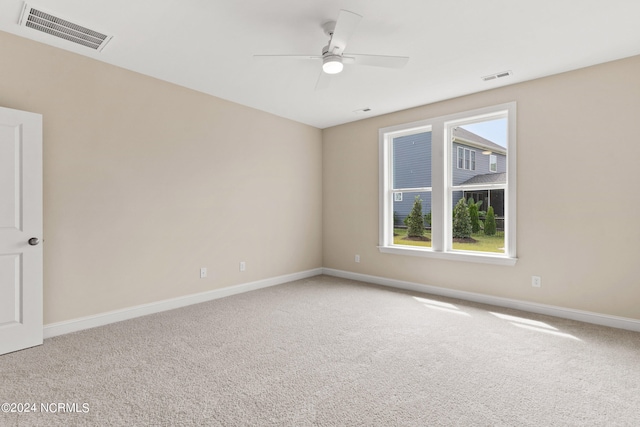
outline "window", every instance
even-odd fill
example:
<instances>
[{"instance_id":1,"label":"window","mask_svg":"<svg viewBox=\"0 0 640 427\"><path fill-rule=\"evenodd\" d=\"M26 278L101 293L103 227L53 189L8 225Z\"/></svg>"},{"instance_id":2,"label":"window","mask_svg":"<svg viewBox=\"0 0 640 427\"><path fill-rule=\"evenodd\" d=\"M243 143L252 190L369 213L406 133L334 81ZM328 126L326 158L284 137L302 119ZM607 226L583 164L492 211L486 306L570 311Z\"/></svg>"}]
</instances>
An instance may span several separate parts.
<instances>
[{"instance_id":1,"label":"window","mask_svg":"<svg viewBox=\"0 0 640 427\"><path fill-rule=\"evenodd\" d=\"M475 151L459 146L457 150L457 154L458 158L457 164L459 169L476 170Z\"/></svg>"},{"instance_id":2,"label":"window","mask_svg":"<svg viewBox=\"0 0 640 427\"><path fill-rule=\"evenodd\" d=\"M381 252L477 262L512 265L516 262L515 228L516 218L516 180L515 102L502 105L380 129L379 134L380 178L380 205L379 248ZM416 229L414 224L423 225Z\"/></svg>"},{"instance_id":3,"label":"window","mask_svg":"<svg viewBox=\"0 0 640 427\"><path fill-rule=\"evenodd\" d=\"M391 178L391 190L394 194L393 203L393 234L394 244L402 244L406 242L425 247L430 247L430 238L425 235L417 237L411 235L408 225L409 218L415 210L414 205L419 204L419 216L424 222L424 215L431 210L431 157L432 153L431 140L431 133L427 127L418 132L398 133L390 140L390 151L393 174Z\"/></svg>"}]
</instances>

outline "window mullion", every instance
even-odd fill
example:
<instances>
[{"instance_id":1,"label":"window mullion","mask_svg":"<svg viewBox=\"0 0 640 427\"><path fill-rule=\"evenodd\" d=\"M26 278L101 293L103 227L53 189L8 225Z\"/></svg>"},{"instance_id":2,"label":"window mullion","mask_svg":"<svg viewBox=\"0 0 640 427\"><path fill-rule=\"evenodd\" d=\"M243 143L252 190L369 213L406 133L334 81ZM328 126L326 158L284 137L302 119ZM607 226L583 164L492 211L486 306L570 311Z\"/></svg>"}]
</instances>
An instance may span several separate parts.
<instances>
[{"instance_id":1,"label":"window mullion","mask_svg":"<svg viewBox=\"0 0 640 427\"><path fill-rule=\"evenodd\" d=\"M389 245L392 241L389 240L390 229L394 229L389 224L388 217L390 212L392 212L392 193L386 189L392 188L391 177L392 156L389 149L390 144L388 136L381 132L379 133L379 165L380 169L379 184L380 193L379 204L379 209L382 214L379 224L379 245L382 247Z\"/></svg>"},{"instance_id":2,"label":"window mullion","mask_svg":"<svg viewBox=\"0 0 640 427\"><path fill-rule=\"evenodd\" d=\"M445 179L448 168L446 162L446 158L450 158L448 154L445 154L446 146L443 142L445 138L444 133L443 123L434 122L432 125L432 225L431 230L432 246L432 250L440 252L445 251L445 215L444 211L446 194L445 189Z\"/></svg>"}]
</instances>

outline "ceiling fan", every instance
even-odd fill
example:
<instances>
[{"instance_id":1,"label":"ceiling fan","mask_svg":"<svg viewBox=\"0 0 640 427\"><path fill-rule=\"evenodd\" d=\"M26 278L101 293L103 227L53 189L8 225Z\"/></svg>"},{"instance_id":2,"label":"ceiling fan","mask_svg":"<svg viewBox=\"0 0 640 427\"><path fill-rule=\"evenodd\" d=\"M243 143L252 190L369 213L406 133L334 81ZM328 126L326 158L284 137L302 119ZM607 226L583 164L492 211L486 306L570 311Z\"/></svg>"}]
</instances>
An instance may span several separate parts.
<instances>
[{"instance_id":1,"label":"ceiling fan","mask_svg":"<svg viewBox=\"0 0 640 427\"><path fill-rule=\"evenodd\" d=\"M328 75L341 73L345 64L364 65L391 68L401 68L405 66L409 59L408 57L359 54L345 53L347 43L351 37L363 16L346 10L340 10L337 21L330 21L322 25L324 32L330 38L328 45L324 46L321 55L254 55L255 58L285 58L322 60L322 69L316 85L316 90L326 88L329 82Z\"/></svg>"}]
</instances>

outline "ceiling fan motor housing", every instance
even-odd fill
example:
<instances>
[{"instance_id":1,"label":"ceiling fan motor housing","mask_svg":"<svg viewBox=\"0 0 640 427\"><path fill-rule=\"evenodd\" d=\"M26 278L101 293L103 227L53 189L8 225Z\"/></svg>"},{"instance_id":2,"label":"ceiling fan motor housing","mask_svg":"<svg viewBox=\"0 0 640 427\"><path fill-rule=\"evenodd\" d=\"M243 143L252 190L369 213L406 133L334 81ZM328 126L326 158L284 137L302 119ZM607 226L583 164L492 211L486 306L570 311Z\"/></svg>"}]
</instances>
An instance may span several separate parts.
<instances>
[{"instance_id":1,"label":"ceiling fan motor housing","mask_svg":"<svg viewBox=\"0 0 640 427\"><path fill-rule=\"evenodd\" d=\"M341 72L343 68L342 56L338 55L325 53L323 56L323 71L328 74L336 74Z\"/></svg>"}]
</instances>

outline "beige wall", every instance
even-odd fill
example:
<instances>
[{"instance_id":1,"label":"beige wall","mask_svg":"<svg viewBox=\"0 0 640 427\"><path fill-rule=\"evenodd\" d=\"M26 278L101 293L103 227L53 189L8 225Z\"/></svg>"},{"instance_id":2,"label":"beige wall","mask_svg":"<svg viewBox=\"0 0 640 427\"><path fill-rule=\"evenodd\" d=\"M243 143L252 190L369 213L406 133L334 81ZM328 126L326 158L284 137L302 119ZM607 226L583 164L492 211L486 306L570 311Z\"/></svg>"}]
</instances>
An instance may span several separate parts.
<instances>
[{"instance_id":1,"label":"beige wall","mask_svg":"<svg viewBox=\"0 0 640 427\"><path fill-rule=\"evenodd\" d=\"M335 127L323 130L323 263L325 267L442 287L631 318L640 320L640 194L636 187L640 184L640 133L638 126L640 115L640 56L627 59ZM519 260L515 267L456 262L379 253L376 247L378 240L378 128L502 103L517 101L518 187L517 249ZM531 287L531 275L542 276L542 288ZM355 253L361 254L361 264L354 263Z\"/></svg>"},{"instance_id":2,"label":"beige wall","mask_svg":"<svg viewBox=\"0 0 640 427\"><path fill-rule=\"evenodd\" d=\"M47 324L232 285L321 267L321 130L176 86L116 67L0 32L1 71L0 106L42 113L44 121L44 320ZM199 279L199 267L208 267L210 279ZM248 263L245 274L238 271L239 260Z\"/></svg>"},{"instance_id":3,"label":"beige wall","mask_svg":"<svg viewBox=\"0 0 640 427\"><path fill-rule=\"evenodd\" d=\"M640 182L640 141L636 127L640 111L640 56L340 126L323 131L0 32L0 50L3 55L0 106L42 113L44 117L45 324L320 267L325 267L516 299L640 319L640 265L637 248L640 243L640 200L634 187ZM511 101L518 102L518 263L514 268L383 254L378 252L378 128ZM542 276L542 289L531 288L530 275ZM198 279L199 267L208 267L211 278ZM238 273L238 261L247 261L248 272ZM355 253L361 254L361 264L352 262Z\"/></svg>"}]
</instances>

